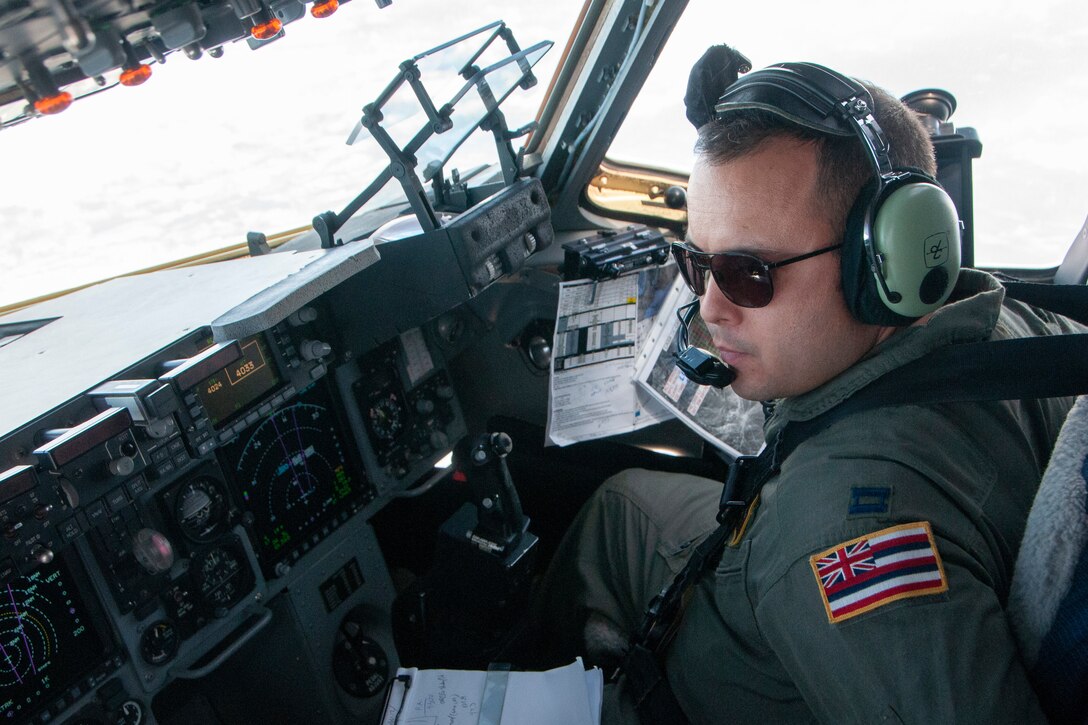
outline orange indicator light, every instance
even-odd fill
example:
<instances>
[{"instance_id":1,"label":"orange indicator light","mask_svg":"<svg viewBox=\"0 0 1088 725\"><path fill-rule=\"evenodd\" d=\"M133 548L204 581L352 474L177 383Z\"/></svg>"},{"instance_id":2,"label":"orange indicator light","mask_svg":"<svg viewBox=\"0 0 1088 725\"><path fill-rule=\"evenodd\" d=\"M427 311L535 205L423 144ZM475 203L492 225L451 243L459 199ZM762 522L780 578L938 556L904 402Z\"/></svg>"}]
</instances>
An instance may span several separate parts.
<instances>
[{"instance_id":1,"label":"orange indicator light","mask_svg":"<svg viewBox=\"0 0 1088 725\"><path fill-rule=\"evenodd\" d=\"M282 28L282 23L278 18L274 18L266 22L254 25L251 30L251 35L258 40L264 40L272 38L279 33Z\"/></svg>"},{"instance_id":2,"label":"orange indicator light","mask_svg":"<svg viewBox=\"0 0 1088 725\"><path fill-rule=\"evenodd\" d=\"M333 14L339 7L339 0L324 0L319 2L314 2L310 11L311 15L316 18L324 18Z\"/></svg>"},{"instance_id":3,"label":"orange indicator light","mask_svg":"<svg viewBox=\"0 0 1088 725\"><path fill-rule=\"evenodd\" d=\"M141 64L134 67L127 68L121 73L119 81L122 85L130 87L139 85L145 82L152 75L152 70L150 66L146 64Z\"/></svg>"},{"instance_id":4,"label":"orange indicator light","mask_svg":"<svg viewBox=\"0 0 1088 725\"><path fill-rule=\"evenodd\" d=\"M71 105L73 98L71 94L67 92L60 92L55 95L38 99L33 104L36 111L44 115L56 114L65 110Z\"/></svg>"}]
</instances>

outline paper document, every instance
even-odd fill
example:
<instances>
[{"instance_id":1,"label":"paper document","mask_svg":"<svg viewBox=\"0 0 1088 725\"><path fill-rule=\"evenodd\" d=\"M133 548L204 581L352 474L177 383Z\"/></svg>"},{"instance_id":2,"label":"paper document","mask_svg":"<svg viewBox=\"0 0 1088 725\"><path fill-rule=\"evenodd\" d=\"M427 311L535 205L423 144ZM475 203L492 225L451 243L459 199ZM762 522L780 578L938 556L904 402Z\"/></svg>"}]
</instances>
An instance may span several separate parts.
<instances>
[{"instance_id":1,"label":"paper document","mask_svg":"<svg viewBox=\"0 0 1088 725\"><path fill-rule=\"evenodd\" d=\"M680 322L675 311L695 298L679 277L669 292L661 313L657 315L637 361L636 379L641 387L677 417L708 442L731 455L757 453L763 444L763 413L760 403L741 399L729 388L720 389L696 384L688 380L675 365L674 354ZM696 315L689 329L689 345L713 351L713 343L701 318Z\"/></svg>"},{"instance_id":2,"label":"paper document","mask_svg":"<svg viewBox=\"0 0 1088 725\"><path fill-rule=\"evenodd\" d=\"M599 725L603 692L603 675L598 667L586 671L580 658L570 665L542 672L533 672L399 669L391 687L382 725L514 725Z\"/></svg>"},{"instance_id":3,"label":"paper document","mask_svg":"<svg viewBox=\"0 0 1088 725\"><path fill-rule=\"evenodd\" d=\"M553 349L552 372L549 395L548 442L561 445L633 431L668 418L670 414L653 398L633 384L636 359L676 275L676 266L670 264L606 280L580 280L561 283Z\"/></svg>"}]
</instances>

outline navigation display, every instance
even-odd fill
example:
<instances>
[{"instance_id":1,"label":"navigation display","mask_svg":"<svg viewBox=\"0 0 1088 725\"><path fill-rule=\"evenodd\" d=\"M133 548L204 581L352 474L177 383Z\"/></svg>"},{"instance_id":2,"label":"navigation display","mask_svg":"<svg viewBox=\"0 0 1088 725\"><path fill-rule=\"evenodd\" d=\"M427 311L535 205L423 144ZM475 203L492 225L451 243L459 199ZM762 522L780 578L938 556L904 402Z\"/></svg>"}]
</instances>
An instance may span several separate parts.
<instances>
[{"instance_id":1,"label":"navigation display","mask_svg":"<svg viewBox=\"0 0 1088 725\"><path fill-rule=\"evenodd\" d=\"M45 704L63 696L67 690L107 660L110 647L93 624L90 610L77 591L72 573L60 558L27 576L16 577L0 585L0 722L21 722Z\"/></svg>"},{"instance_id":2,"label":"navigation display","mask_svg":"<svg viewBox=\"0 0 1088 725\"><path fill-rule=\"evenodd\" d=\"M349 457L345 437L325 385L320 381L301 393L293 404L278 409L257 426L220 449L232 478L239 502L252 516L252 534L263 567L268 575L273 565L284 560L293 561L361 506L374 497L374 491Z\"/></svg>"},{"instance_id":3,"label":"navigation display","mask_svg":"<svg viewBox=\"0 0 1088 725\"><path fill-rule=\"evenodd\" d=\"M264 343L259 336L241 342L242 357L223 369L207 378L196 387L196 392L213 426L217 427L248 407L254 401L278 384L280 380Z\"/></svg>"}]
</instances>

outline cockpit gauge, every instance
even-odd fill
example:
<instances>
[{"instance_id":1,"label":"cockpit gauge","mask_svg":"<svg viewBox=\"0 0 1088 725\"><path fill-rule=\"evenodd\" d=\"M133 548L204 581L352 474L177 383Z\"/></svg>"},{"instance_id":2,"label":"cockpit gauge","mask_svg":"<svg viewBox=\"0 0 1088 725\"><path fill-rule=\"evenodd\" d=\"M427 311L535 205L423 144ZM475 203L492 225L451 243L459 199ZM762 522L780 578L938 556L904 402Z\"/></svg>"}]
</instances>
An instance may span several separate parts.
<instances>
[{"instance_id":1,"label":"cockpit gauge","mask_svg":"<svg viewBox=\"0 0 1088 725\"><path fill-rule=\"evenodd\" d=\"M351 611L345 618L341 624L334 644L332 665L334 677L340 686L353 697L360 698L372 697L385 689L389 675L389 659L381 645L367 635L363 624L366 620L365 613L358 611Z\"/></svg>"},{"instance_id":2,"label":"cockpit gauge","mask_svg":"<svg viewBox=\"0 0 1088 725\"><path fill-rule=\"evenodd\" d=\"M159 620L148 627L140 637L140 653L145 662L151 665L161 665L173 659L179 649L180 637L174 625L169 620Z\"/></svg>"},{"instance_id":3,"label":"cockpit gauge","mask_svg":"<svg viewBox=\"0 0 1088 725\"><path fill-rule=\"evenodd\" d=\"M361 358L358 363L358 377L351 382L352 395L366 435L360 448L371 478L379 489L399 487L428 473L435 462L449 452L450 443L464 435L465 425L447 369L438 366L422 330L417 328L389 341Z\"/></svg>"},{"instance_id":4,"label":"cockpit gauge","mask_svg":"<svg viewBox=\"0 0 1088 725\"><path fill-rule=\"evenodd\" d=\"M400 434L405 424L405 414L403 404L398 395L395 391L386 391L384 395L373 399L367 413L367 424L372 437L378 441L385 442L391 442Z\"/></svg>"},{"instance_id":5,"label":"cockpit gauge","mask_svg":"<svg viewBox=\"0 0 1088 725\"><path fill-rule=\"evenodd\" d=\"M209 476L202 476L185 482L178 488L174 500L174 514L176 522L184 535L192 541L200 543L211 541L224 532L228 524L228 504L225 491L219 482Z\"/></svg>"},{"instance_id":6,"label":"cockpit gauge","mask_svg":"<svg viewBox=\"0 0 1088 725\"><path fill-rule=\"evenodd\" d=\"M240 545L235 541L210 548L194 554L191 560L189 570L199 597L214 614L221 614L240 601L253 589L254 577Z\"/></svg>"}]
</instances>

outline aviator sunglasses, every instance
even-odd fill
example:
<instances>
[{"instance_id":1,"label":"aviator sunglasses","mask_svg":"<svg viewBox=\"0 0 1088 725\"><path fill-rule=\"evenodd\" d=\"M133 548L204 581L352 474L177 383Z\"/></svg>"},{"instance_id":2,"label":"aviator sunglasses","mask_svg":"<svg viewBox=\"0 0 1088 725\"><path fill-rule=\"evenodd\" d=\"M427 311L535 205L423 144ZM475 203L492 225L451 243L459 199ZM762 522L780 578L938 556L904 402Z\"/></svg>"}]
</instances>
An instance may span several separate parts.
<instances>
[{"instance_id":1,"label":"aviator sunglasses","mask_svg":"<svg viewBox=\"0 0 1088 725\"><path fill-rule=\"evenodd\" d=\"M670 247L677 262L681 275L688 286L700 298L706 293L708 272L727 299L739 306L749 308L764 307L770 303L774 291L771 270L811 258L839 248L841 243L825 247L777 262L769 263L753 255L739 252L708 253L695 249L683 242L673 242Z\"/></svg>"}]
</instances>

